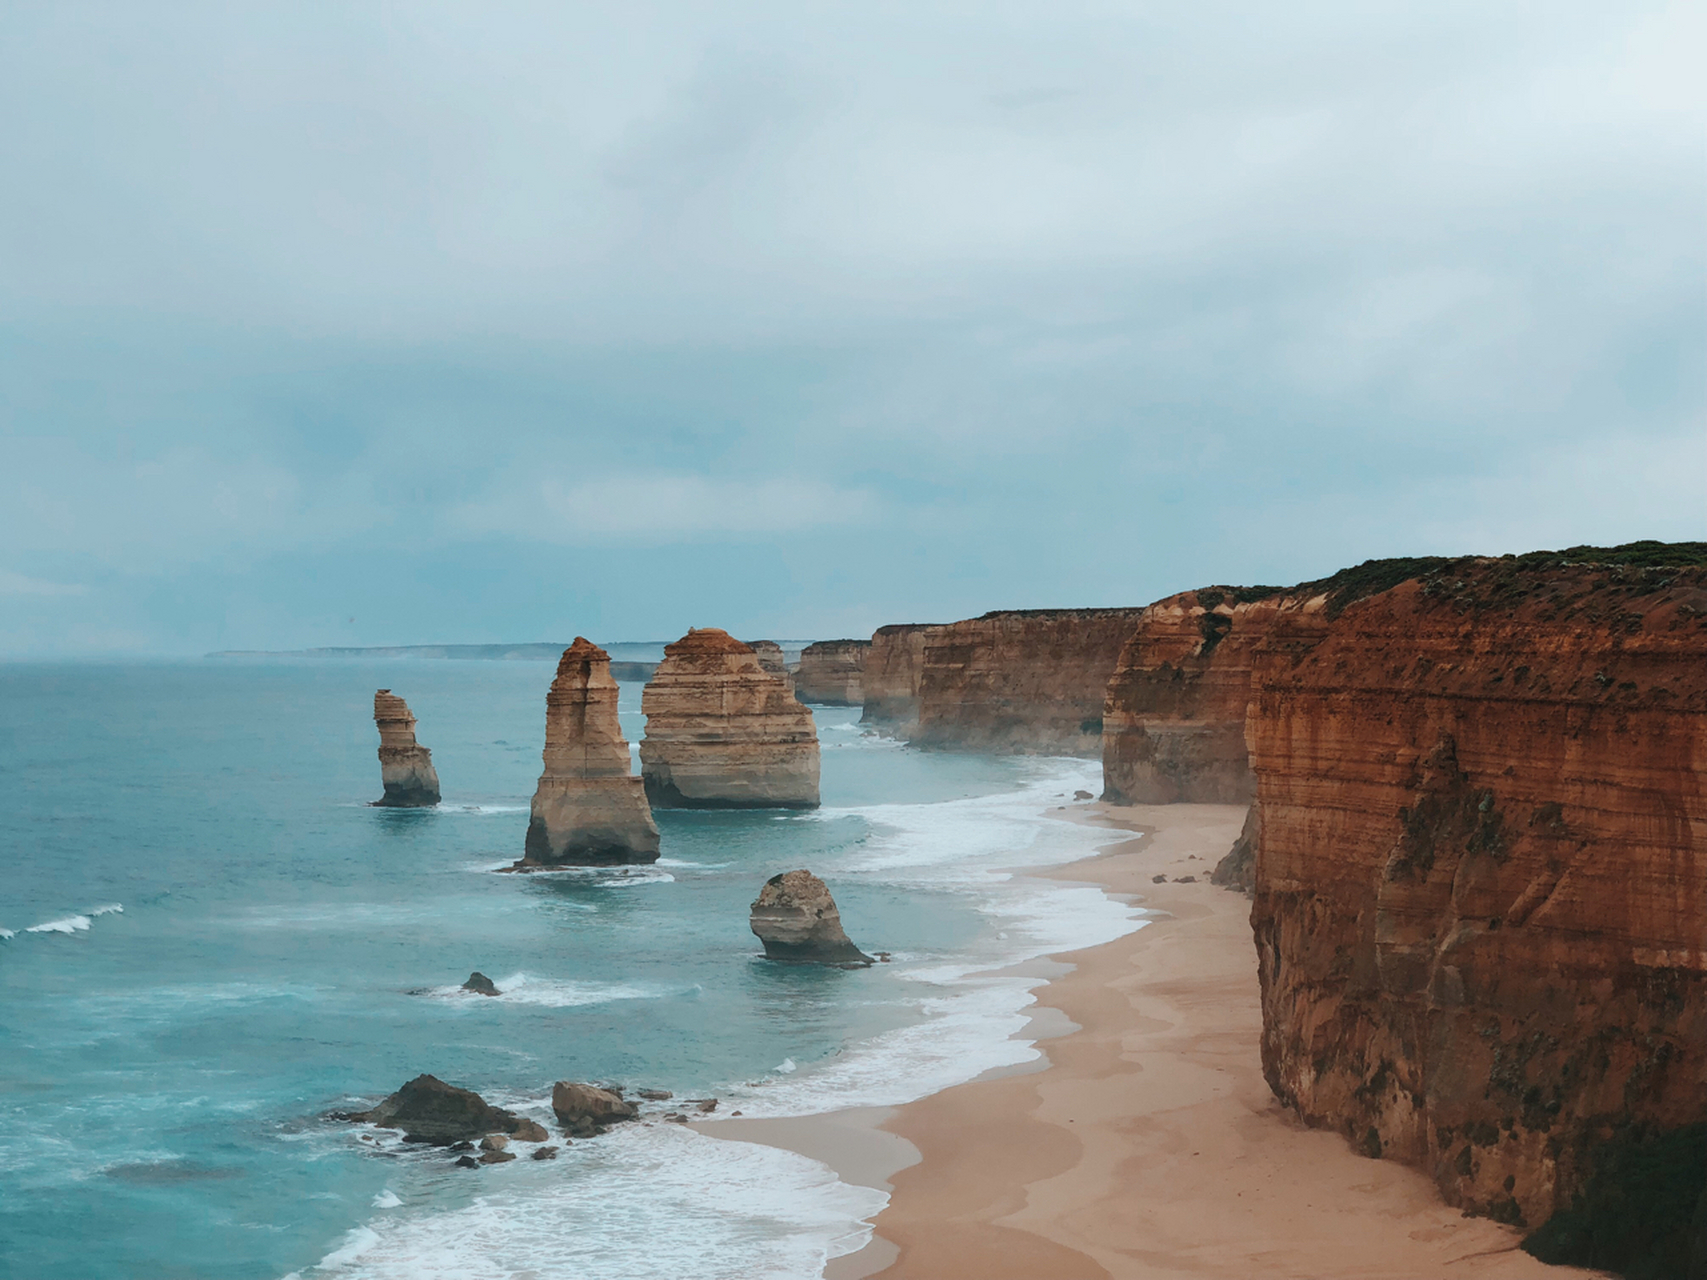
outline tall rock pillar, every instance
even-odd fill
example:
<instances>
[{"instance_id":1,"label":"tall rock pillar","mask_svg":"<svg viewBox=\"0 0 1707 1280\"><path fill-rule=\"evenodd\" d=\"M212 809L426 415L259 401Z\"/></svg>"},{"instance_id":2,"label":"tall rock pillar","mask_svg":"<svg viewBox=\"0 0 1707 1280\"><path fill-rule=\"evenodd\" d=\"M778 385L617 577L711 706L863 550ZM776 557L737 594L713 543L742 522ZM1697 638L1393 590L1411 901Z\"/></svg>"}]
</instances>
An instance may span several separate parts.
<instances>
[{"instance_id":1,"label":"tall rock pillar","mask_svg":"<svg viewBox=\"0 0 1707 1280\"><path fill-rule=\"evenodd\" d=\"M387 689L379 689L374 697L374 716L381 740L378 753L382 768L383 798L373 803L379 807L428 807L438 804L441 798L439 782L429 749L417 743L414 731L417 722L405 701Z\"/></svg>"},{"instance_id":2,"label":"tall rock pillar","mask_svg":"<svg viewBox=\"0 0 1707 1280\"><path fill-rule=\"evenodd\" d=\"M543 771L532 804L523 866L600 865L655 862L659 854L659 835L640 779L632 774L629 750L620 730L617 711L618 686L610 672L609 653L579 636L563 654L548 696Z\"/></svg>"}]
</instances>

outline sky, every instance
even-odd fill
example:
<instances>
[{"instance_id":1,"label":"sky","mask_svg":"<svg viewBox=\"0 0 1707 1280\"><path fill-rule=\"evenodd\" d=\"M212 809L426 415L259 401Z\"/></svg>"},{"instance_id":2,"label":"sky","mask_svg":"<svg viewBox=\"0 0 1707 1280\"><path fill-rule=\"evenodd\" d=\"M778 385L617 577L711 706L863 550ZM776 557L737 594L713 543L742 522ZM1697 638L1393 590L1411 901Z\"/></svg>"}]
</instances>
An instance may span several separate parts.
<instances>
[{"instance_id":1,"label":"sky","mask_svg":"<svg viewBox=\"0 0 1707 1280\"><path fill-rule=\"evenodd\" d=\"M952 620L996 608L1137 604L1207 583L1295 583L1377 555L1514 552L1588 542L1707 538L1707 106L1697 58L1707 35L1702 6L1623 0L1191 3L519 3L0 0L0 652L36 659L412 643L669 639L696 625L796 639L865 635L884 622Z\"/></svg>"}]
</instances>

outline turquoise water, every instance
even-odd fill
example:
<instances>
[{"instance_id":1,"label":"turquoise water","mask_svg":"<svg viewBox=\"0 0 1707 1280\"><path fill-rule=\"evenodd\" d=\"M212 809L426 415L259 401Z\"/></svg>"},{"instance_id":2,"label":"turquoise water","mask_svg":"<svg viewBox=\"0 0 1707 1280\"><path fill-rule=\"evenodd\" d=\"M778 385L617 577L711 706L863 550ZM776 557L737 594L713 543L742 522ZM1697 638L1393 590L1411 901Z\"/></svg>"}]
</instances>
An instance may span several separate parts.
<instances>
[{"instance_id":1,"label":"turquoise water","mask_svg":"<svg viewBox=\"0 0 1707 1280\"><path fill-rule=\"evenodd\" d=\"M0 857L4 857L0 962L0 1272L33 1280L174 1277L595 1277L817 1275L825 1257L855 1246L880 1200L801 1157L650 1122L567 1148L558 1161L456 1171L441 1153L401 1149L318 1117L428 1071L546 1120L553 1079L595 1079L717 1097L749 1114L795 1114L912 1097L1033 1052L1015 1039L1032 981L991 975L994 966L1130 929L1130 913L1093 891L1009 878L1000 868L1088 853L1095 834L1039 815L1077 785L1095 789L1093 764L920 754L858 732L856 710L818 708L825 808L817 813L659 813L664 855L657 868L520 877L492 873L519 855L542 742L546 663L390 662L0 667ZM746 909L765 877L798 865L825 875L859 946L896 953L893 963L857 973L777 966L761 960ZM377 686L407 697L441 776L446 801L437 811L382 810L370 701ZM492 975L505 994L494 1000L456 990L472 969ZM624 732L640 738L639 686L623 686Z\"/></svg>"}]
</instances>

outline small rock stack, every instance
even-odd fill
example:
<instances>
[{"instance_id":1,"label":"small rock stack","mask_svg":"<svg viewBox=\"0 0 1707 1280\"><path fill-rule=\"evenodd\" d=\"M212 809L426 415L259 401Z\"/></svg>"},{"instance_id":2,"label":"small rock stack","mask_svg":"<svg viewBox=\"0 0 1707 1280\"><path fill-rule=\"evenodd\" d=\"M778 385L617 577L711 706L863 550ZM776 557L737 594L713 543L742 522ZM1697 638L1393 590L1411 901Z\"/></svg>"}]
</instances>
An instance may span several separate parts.
<instances>
[{"instance_id":1,"label":"small rock stack","mask_svg":"<svg viewBox=\"0 0 1707 1280\"><path fill-rule=\"evenodd\" d=\"M643 705L649 719L640 752L645 791L654 806L685 808L816 808L819 803L819 746L811 713L794 697L787 676L767 671L753 649L718 628L695 629L665 649L666 656L645 691Z\"/></svg>"},{"instance_id":2,"label":"small rock stack","mask_svg":"<svg viewBox=\"0 0 1707 1280\"><path fill-rule=\"evenodd\" d=\"M751 908L750 929L764 944L767 958L796 963L814 963L842 967L864 967L874 962L853 944L843 929L838 910L824 882L806 869L779 874L767 881Z\"/></svg>"},{"instance_id":3,"label":"small rock stack","mask_svg":"<svg viewBox=\"0 0 1707 1280\"><path fill-rule=\"evenodd\" d=\"M378 754L382 766L383 798L373 803L379 807L429 807L440 803L440 787L430 750L418 744L414 732L417 722L403 698L395 695L388 689L379 689L374 696L374 717L381 739Z\"/></svg>"},{"instance_id":4,"label":"small rock stack","mask_svg":"<svg viewBox=\"0 0 1707 1280\"><path fill-rule=\"evenodd\" d=\"M617 712L618 683L611 677L609 653L579 636L563 654L548 696L543 771L533 801L522 867L651 863L659 856L659 835L640 779L632 775L629 748L621 733Z\"/></svg>"}]
</instances>

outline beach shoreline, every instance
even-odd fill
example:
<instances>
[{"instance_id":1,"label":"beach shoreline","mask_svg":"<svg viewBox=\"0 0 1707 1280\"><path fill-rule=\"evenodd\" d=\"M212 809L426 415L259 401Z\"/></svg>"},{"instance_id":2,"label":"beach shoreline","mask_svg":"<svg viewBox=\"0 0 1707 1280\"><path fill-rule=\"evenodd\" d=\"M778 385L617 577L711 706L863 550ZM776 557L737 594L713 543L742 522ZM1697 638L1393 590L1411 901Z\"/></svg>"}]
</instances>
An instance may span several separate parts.
<instances>
[{"instance_id":1,"label":"beach shoreline","mask_svg":"<svg viewBox=\"0 0 1707 1280\"><path fill-rule=\"evenodd\" d=\"M1369 1278L1587 1276L1595 1273L1544 1265L1517 1249L1522 1233L1444 1205L1431 1181L1417 1170L1356 1154L1340 1134L1307 1128L1273 1098L1260 1072L1260 1001L1245 897L1207 882L1209 873L1240 832L1244 806L1095 806L1050 810L1051 817L1109 827L1113 839L1089 859L1025 874L1098 887L1151 913L1147 925L1107 944L1051 957L1071 967L1038 987L1034 1024L1060 1033L1040 1044L1044 1057L896 1106L772 1121L719 1121L702 1126L715 1136L781 1145L825 1162L844 1179L890 1193L868 1244L829 1263L825 1280L936 1280L963 1275L988 1280L1090 1280L1094 1277L1272 1276Z\"/></svg>"}]
</instances>

